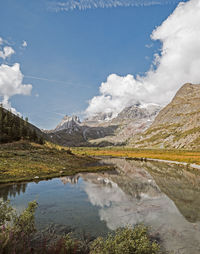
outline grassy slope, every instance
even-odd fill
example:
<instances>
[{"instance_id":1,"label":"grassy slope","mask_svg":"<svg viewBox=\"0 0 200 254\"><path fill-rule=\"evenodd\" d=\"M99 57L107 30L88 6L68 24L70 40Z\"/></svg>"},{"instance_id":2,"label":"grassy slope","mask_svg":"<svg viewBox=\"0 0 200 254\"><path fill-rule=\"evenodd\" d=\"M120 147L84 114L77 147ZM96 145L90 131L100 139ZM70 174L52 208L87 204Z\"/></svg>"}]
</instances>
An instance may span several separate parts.
<instances>
[{"instance_id":1,"label":"grassy slope","mask_svg":"<svg viewBox=\"0 0 200 254\"><path fill-rule=\"evenodd\" d=\"M73 152L78 155L97 156L110 156L119 157L140 158L147 158L158 159L175 161L182 162L191 163L195 163L200 165L200 151L193 151L175 150L149 149L138 149L128 148L114 147L112 148L73 148Z\"/></svg>"},{"instance_id":2,"label":"grassy slope","mask_svg":"<svg viewBox=\"0 0 200 254\"><path fill-rule=\"evenodd\" d=\"M110 169L112 168L108 166L99 165L97 160L93 158L86 156L69 154L66 149L61 149L60 147L54 146L40 145L32 143L26 142L15 142L17 143L12 143L0 145L0 183L13 182L20 181L45 179L55 177L61 176L72 175L79 172L87 172L91 171L93 172Z\"/></svg>"}]
</instances>

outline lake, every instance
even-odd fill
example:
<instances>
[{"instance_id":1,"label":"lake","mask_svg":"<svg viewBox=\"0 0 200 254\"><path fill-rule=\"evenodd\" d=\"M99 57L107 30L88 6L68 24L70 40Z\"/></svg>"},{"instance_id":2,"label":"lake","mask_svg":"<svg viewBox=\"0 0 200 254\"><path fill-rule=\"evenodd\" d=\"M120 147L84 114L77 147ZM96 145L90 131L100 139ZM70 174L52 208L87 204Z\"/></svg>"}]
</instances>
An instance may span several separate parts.
<instances>
[{"instance_id":1,"label":"lake","mask_svg":"<svg viewBox=\"0 0 200 254\"><path fill-rule=\"evenodd\" d=\"M39 203L36 213L36 225L40 234L61 235L72 231L78 237L86 236L92 238L100 235L104 236L108 232L120 227L129 225L133 226L138 223L143 223L149 226L151 233L159 238L164 249L172 253L193 254L200 253L200 170L188 168L184 166L161 162L144 162L124 159L108 158L102 162L116 165L116 171L110 172L78 174L70 177L63 177L45 181L4 185L0 185L0 198L5 200L9 199L11 203L18 211L22 211L27 206L28 202L35 200Z\"/></svg>"}]
</instances>

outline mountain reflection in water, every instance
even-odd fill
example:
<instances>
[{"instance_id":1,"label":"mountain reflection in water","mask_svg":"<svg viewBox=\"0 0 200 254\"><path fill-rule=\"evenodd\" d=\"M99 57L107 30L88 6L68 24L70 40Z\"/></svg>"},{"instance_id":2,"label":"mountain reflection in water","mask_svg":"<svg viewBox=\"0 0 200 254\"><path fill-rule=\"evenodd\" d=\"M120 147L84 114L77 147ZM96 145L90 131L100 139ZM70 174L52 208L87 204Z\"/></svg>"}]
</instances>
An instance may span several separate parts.
<instances>
[{"instance_id":1,"label":"mountain reflection in water","mask_svg":"<svg viewBox=\"0 0 200 254\"><path fill-rule=\"evenodd\" d=\"M107 230L113 230L119 227L141 223L150 226L153 234L159 233L161 242L165 249L174 253L195 254L200 253L200 171L182 166L173 164L157 162L144 162L121 159L109 158L102 161L117 166L116 172L78 174L73 176L39 182L36 187L32 182L28 184L28 191L26 190L27 184L8 185L0 188L0 197L13 199L17 205L17 198L16 193L20 194L20 192L28 195L27 200L37 194L39 206L36 216L42 225L51 221L76 227L82 228L92 234L96 233L97 235Z\"/></svg>"},{"instance_id":2,"label":"mountain reflection in water","mask_svg":"<svg viewBox=\"0 0 200 254\"><path fill-rule=\"evenodd\" d=\"M108 228L113 230L120 227L142 223L151 227L152 233L159 233L163 244L166 250L171 251L176 251L173 253L200 253L200 172L197 170L178 165L158 162L143 162L119 159L108 159L103 162L112 163L118 166L118 174L91 174L81 175L85 182L84 189L88 195L90 202L95 206L99 207L99 215L102 221L106 221Z\"/></svg>"}]
</instances>

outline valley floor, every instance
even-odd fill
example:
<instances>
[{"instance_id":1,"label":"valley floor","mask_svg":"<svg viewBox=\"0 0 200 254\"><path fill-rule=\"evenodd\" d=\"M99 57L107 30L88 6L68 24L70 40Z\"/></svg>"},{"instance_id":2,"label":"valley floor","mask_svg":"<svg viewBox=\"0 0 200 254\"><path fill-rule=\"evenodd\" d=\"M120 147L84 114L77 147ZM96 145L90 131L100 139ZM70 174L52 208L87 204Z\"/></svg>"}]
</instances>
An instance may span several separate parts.
<instances>
[{"instance_id":1,"label":"valley floor","mask_svg":"<svg viewBox=\"0 0 200 254\"><path fill-rule=\"evenodd\" d=\"M73 154L68 148L63 148L49 144L45 145L40 145L23 141L20 142L18 142L0 145L0 183L4 183L22 181L29 181L33 180L38 181L44 179L69 175L73 175L80 172L95 172L99 171L110 170L112 166L100 165L97 159L88 156L78 155Z\"/></svg>"},{"instance_id":2,"label":"valley floor","mask_svg":"<svg viewBox=\"0 0 200 254\"><path fill-rule=\"evenodd\" d=\"M139 159L145 159L145 158L171 161L184 162L190 164L195 164L200 165L200 151L193 151L179 150L151 149L138 149L122 147L114 147L110 148L73 148L73 152L78 155L97 156L104 156L123 157Z\"/></svg>"},{"instance_id":3,"label":"valley floor","mask_svg":"<svg viewBox=\"0 0 200 254\"><path fill-rule=\"evenodd\" d=\"M95 157L100 156L123 157L135 159L153 159L183 162L190 164L195 164L200 165L200 151L169 150L137 149L123 147L101 148L94 148L82 147L69 149L65 147L62 147L50 144L42 145L23 141L0 145L0 183L4 183L22 181L32 181L30 180L38 181L55 177L71 175L81 172L94 172L110 170L113 168L108 165L101 165Z\"/></svg>"}]
</instances>

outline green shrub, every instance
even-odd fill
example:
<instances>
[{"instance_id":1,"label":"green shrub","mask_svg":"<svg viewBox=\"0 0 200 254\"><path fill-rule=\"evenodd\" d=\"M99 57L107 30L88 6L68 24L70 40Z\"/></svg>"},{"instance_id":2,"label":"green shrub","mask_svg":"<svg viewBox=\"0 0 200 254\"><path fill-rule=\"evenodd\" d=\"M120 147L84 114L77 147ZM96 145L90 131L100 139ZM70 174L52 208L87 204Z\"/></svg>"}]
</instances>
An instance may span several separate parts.
<instances>
[{"instance_id":1,"label":"green shrub","mask_svg":"<svg viewBox=\"0 0 200 254\"><path fill-rule=\"evenodd\" d=\"M2 200L0 203L0 227L6 224L10 221L11 221L14 215L14 211L12 207L9 205L9 201L3 202Z\"/></svg>"},{"instance_id":2,"label":"green shrub","mask_svg":"<svg viewBox=\"0 0 200 254\"><path fill-rule=\"evenodd\" d=\"M13 227L15 232L18 233L22 233L22 231L25 235L29 236L36 231L35 224L35 220L34 216L37 205L36 201L34 201L29 203L27 208L23 211L21 215L17 216L16 215L14 219L14 223Z\"/></svg>"},{"instance_id":3,"label":"green shrub","mask_svg":"<svg viewBox=\"0 0 200 254\"><path fill-rule=\"evenodd\" d=\"M26 254L31 253L32 249L30 245L31 237L35 230L35 224L34 215L37 204L36 202L30 202L27 208L19 215L17 215L13 208L9 204L9 202L0 201L0 254L18 253L22 254Z\"/></svg>"},{"instance_id":4,"label":"green shrub","mask_svg":"<svg viewBox=\"0 0 200 254\"><path fill-rule=\"evenodd\" d=\"M105 239L101 237L98 238L92 243L91 248L91 254L119 254L123 253L124 254L155 254L159 253L159 245L154 241L152 242L149 237L147 227L146 227L139 225L133 229L129 228L119 229L114 233L116 234L109 234L107 238Z\"/></svg>"}]
</instances>

